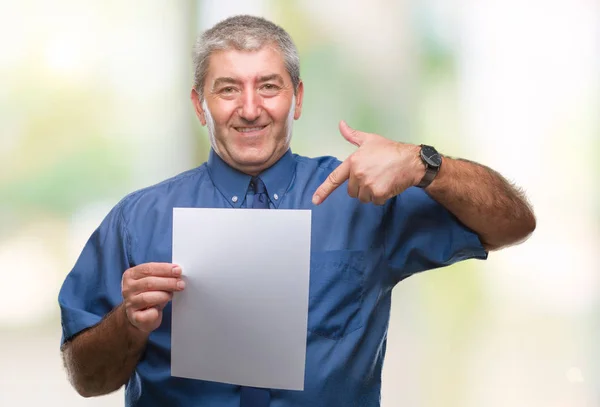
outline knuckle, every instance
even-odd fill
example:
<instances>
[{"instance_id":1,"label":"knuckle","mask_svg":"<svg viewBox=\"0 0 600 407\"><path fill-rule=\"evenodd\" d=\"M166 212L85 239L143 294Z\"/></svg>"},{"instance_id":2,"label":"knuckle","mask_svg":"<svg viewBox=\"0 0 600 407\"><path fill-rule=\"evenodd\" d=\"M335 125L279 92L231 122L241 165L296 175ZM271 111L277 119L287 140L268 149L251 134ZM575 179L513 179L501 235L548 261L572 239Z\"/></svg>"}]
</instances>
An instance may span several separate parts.
<instances>
[{"instance_id":1,"label":"knuckle","mask_svg":"<svg viewBox=\"0 0 600 407\"><path fill-rule=\"evenodd\" d=\"M122 296L124 300L130 300L134 294L134 291L130 288L132 287L127 287L122 290Z\"/></svg>"},{"instance_id":2,"label":"knuckle","mask_svg":"<svg viewBox=\"0 0 600 407\"><path fill-rule=\"evenodd\" d=\"M127 297L131 291L130 283L126 280L124 279L122 280L121 291L123 297Z\"/></svg>"},{"instance_id":3,"label":"knuckle","mask_svg":"<svg viewBox=\"0 0 600 407\"><path fill-rule=\"evenodd\" d=\"M130 268L126 270L125 271L122 276L121 281L122 287L125 287L130 285L130 281L134 278L133 277L134 270Z\"/></svg>"},{"instance_id":4,"label":"knuckle","mask_svg":"<svg viewBox=\"0 0 600 407\"><path fill-rule=\"evenodd\" d=\"M171 293L164 292L158 297L156 302L157 302L158 305L163 306L171 299L172 295Z\"/></svg>"},{"instance_id":5,"label":"knuckle","mask_svg":"<svg viewBox=\"0 0 600 407\"><path fill-rule=\"evenodd\" d=\"M132 300L129 298L124 298L124 305L126 310L128 311L133 309L134 308Z\"/></svg>"},{"instance_id":6,"label":"knuckle","mask_svg":"<svg viewBox=\"0 0 600 407\"><path fill-rule=\"evenodd\" d=\"M151 278L146 278L144 281L144 287L145 291L150 291L154 290L156 286L155 281Z\"/></svg>"},{"instance_id":7,"label":"knuckle","mask_svg":"<svg viewBox=\"0 0 600 407\"><path fill-rule=\"evenodd\" d=\"M165 266L165 264L163 263L159 263L153 262L155 263L148 263L148 267L152 275L155 275L162 270Z\"/></svg>"},{"instance_id":8,"label":"knuckle","mask_svg":"<svg viewBox=\"0 0 600 407\"><path fill-rule=\"evenodd\" d=\"M343 183L347 178L348 180L348 176L345 176L345 170L339 169L337 169L330 173L329 177L333 184L337 187Z\"/></svg>"},{"instance_id":9,"label":"knuckle","mask_svg":"<svg viewBox=\"0 0 600 407\"><path fill-rule=\"evenodd\" d=\"M367 186L370 188L370 189L372 193L372 197L375 199L380 199L384 197L386 193L385 189L380 186L371 184Z\"/></svg>"},{"instance_id":10,"label":"knuckle","mask_svg":"<svg viewBox=\"0 0 600 407\"><path fill-rule=\"evenodd\" d=\"M331 173L330 173L328 177L329 182L334 185L339 185L338 176L335 171Z\"/></svg>"},{"instance_id":11,"label":"knuckle","mask_svg":"<svg viewBox=\"0 0 600 407\"><path fill-rule=\"evenodd\" d=\"M146 277L151 276L153 275L152 270L152 268L150 264L144 264L142 268L141 267L142 276Z\"/></svg>"},{"instance_id":12,"label":"knuckle","mask_svg":"<svg viewBox=\"0 0 600 407\"><path fill-rule=\"evenodd\" d=\"M144 266L143 265L139 265L130 269L129 276L130 274L131 279L138 279L144 276L143 272L144 274L143 268L144 270Z\"/></svg>"},{"instance_id":13,"label":"knuckle","mask_svg":"<svg viewBox=\"0 0 600 407\"><path fill-rule=\"evenodd\" d=\"M153 294L148 292L145 292L141 294L141 300L144 306L146 306L146 307L152 304L153 302L154 295Z\"/></svg>"},{"instance_id":14,"label":"knuckle","mask_svg":"<svg viewBox=\"0 0 600 407\"><path fill-rule=\"evenodd\" d=\"M131 287L123 287L122 292L122 296L124 300L129 301L133 294L133 289L132 291Z\"/></svg>"}]
</instances>

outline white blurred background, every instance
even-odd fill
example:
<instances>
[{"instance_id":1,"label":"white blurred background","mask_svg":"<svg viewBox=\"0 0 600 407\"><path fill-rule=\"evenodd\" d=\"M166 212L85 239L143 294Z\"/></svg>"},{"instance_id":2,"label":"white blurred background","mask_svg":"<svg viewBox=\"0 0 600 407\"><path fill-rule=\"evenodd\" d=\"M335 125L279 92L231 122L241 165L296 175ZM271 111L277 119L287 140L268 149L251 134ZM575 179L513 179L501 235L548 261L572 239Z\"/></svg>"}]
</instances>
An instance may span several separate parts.
<instances>
[{"instance_id":1,"label":"white blurred background","mask_svg":"<svg viewBox=\"0 0 600 407\"><path fill-rule=\"evenodd\" d=\"M0 0L0 263L2 290L0 297L0 406L58 405L65 406L122 406L123 392L93 399L81 399L68 384L59 354L60 326L57 291L88 237L108 210L124 195L204 162L208 149L207 136L196 120L188 97L191 84L191 48L196 34L231 14L249 13L268 17L292 33L300 52L306 92L302 119L296 123L292 148L299 154L348 156L354 149L338 134L337 123L343 118L356 128L406 142L434 144L441 152L478 161L496 169L525 189L539 218L535 235L522 245L491 254L487 262L471 261L409 278L395 289L382 396L382 407L403 406L444 407L587 407L600 405L600 160L600 3L594 0L493 0L229 1L146 1Z\"/></svg>"}]
</instances>

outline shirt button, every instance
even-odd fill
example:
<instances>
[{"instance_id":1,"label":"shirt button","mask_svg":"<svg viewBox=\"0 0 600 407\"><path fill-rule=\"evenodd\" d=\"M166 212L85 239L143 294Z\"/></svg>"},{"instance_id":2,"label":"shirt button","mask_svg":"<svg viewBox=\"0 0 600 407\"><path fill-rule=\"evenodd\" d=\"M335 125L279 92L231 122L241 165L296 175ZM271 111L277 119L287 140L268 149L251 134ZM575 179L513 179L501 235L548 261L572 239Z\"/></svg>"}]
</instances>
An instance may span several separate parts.
<instances>
[{"instance_id":1,"label":"shirt button","mask_svg":"<svg viewBox=\"0 0 600 407\"><path fill-rule=\"evenodd\" d=\"M273 196L275 200L278 200L278 194L274 194Z\"/></svg>"},{"instance_id":2,"label":"shirt button","mask_svg":"<svg viewBox=\"0 0 600 407\"><path fill-rule=\"evenodd\" d=\"M230 199L235 203L238 201L238 197L236 196L234 196Z\"/></svg>"}]
</instances>

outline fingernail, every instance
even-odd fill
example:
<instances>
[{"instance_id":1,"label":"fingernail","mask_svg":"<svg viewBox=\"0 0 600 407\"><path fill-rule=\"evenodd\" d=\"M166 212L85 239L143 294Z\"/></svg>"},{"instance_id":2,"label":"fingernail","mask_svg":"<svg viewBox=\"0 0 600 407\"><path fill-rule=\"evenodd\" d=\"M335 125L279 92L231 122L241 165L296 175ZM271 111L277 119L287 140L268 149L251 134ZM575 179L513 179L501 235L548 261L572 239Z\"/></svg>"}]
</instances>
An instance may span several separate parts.
<instances>
[{"instance_id":1,"label":"fingernail","mask_svg":"<svg viewBox=\"0 0 600 407\"><path fill-rule=\"evenodd\" d=\"M177 267L174 267L172 271L174 275L181 275L182 271L182 270L179 266L175 266Z\"/></svg>"},{"instance_id":2,"label":"fingernail","mask_svg":"<svg viewBox=\"0 0 600 407\"><path fill-rule=\"evenodd\" d=\"M185 287L185 281L181 280L180 279L177 283L177 288L180 289L184 289Z\"/></svg>"},{"instance_id":3,"label":"fingernail","mask_svg":"<svg viewBox=\"0 0 600 407\"><path fill-rule=\"evenodd\" d=\"M313 204L318 205L320 203L320 199L321 199L319 195L314 195L312 201Z\"/></svg>"}]
</instances>

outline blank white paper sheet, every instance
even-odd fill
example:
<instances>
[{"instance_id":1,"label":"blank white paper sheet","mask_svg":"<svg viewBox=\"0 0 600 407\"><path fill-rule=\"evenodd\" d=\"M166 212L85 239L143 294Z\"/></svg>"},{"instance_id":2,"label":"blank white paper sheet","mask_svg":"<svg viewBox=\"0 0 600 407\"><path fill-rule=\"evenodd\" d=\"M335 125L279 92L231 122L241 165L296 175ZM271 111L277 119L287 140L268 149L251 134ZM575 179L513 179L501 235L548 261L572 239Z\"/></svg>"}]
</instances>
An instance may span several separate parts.
<instances>
[{"instance_id":1,"label":"blank white paper sheet","mask_svg":"<svg viewBox=\"0 0 600 407\"><path fill-rule=\"evenodd\" d=\"M239 385L290 390L304 390L310 264L311 210L235 209L205 208L175 208L173 212L173 234L172 261L182 267L186 287L184 291L175 293L172 302L171 372L173 376Z\"/></svg>"}]
</instances>

